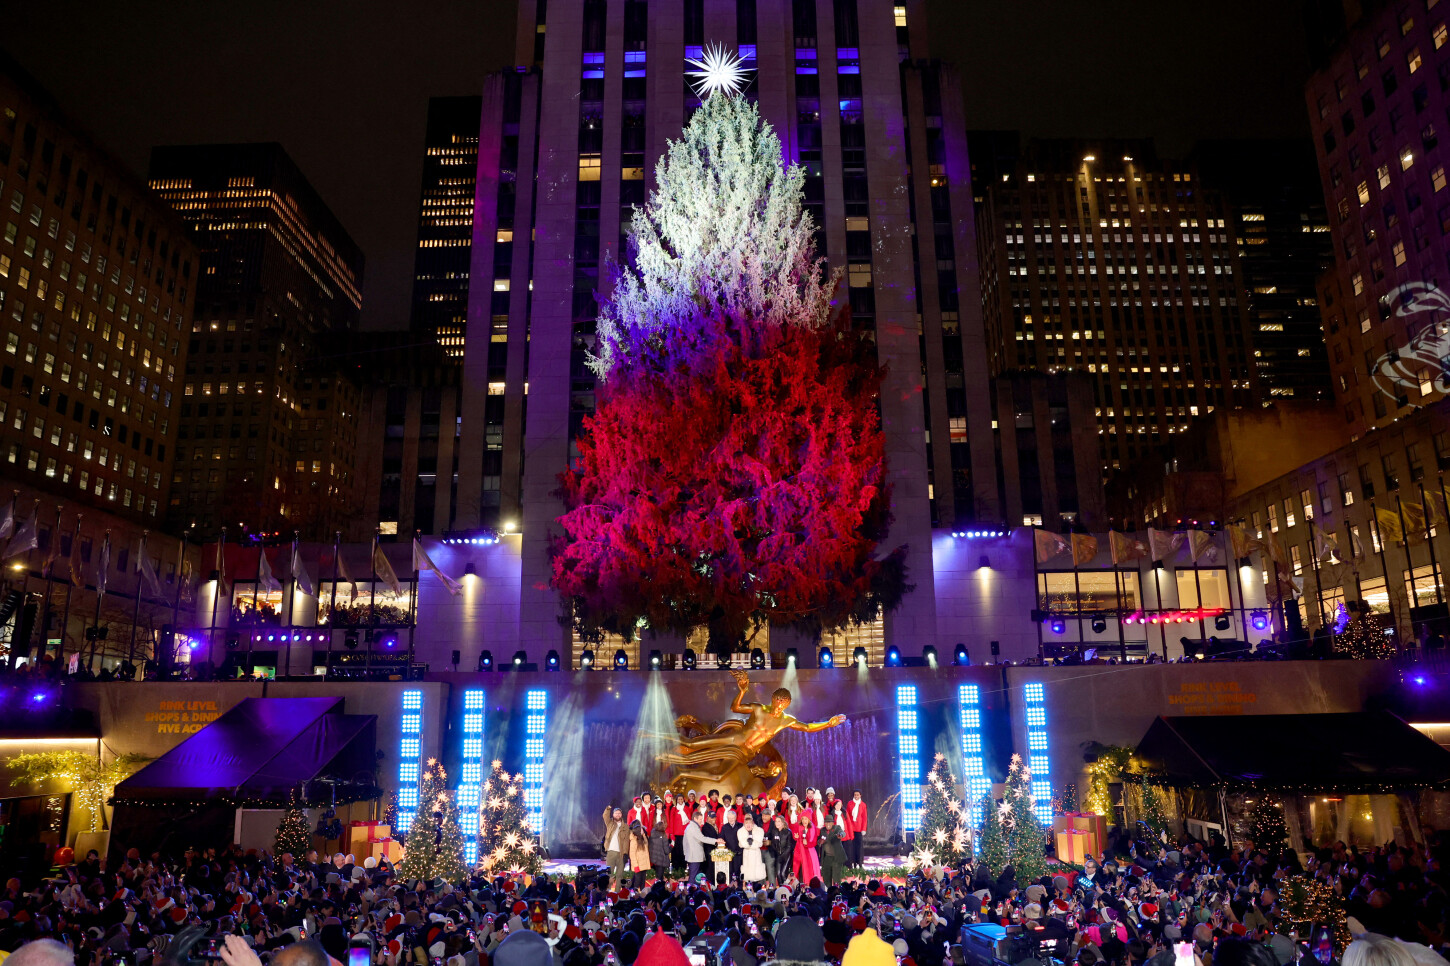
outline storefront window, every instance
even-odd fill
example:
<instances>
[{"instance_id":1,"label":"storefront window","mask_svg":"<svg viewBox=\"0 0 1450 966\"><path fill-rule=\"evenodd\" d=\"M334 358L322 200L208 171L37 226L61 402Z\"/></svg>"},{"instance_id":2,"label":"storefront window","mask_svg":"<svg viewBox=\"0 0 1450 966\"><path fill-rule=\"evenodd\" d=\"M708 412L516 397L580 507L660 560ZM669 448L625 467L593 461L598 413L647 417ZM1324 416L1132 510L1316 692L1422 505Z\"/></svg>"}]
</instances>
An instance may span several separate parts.
<instances>
[{"instance_id":1,"label":"storefront window","mask_svg":"<svg viewBox=\"0 0 1450 966\"><path fill-rule=\"evenodd\" d=\"M1226 570L1211 569L1180 569L1175 572L1179 607L1185 609L1228 610L1230 606L1228 575Z\"/></svg>"},{"instance_id":2,"label":"storefront window","mask_svg":"<svg viewBox=\"0 0 1450 966\"><path fill-rule=\"evenodd\" d=\"M1131 612L1139 609L1138 576L1136 571L1080 571L1076 572L1047 572L1038 574L1038 609L1060 614L1118 611Z\"/></svg>"},{"instance_id":3,"label":"storefront window","mask_svg":"<svg viewBox=\"0 0 1450 966\"><path fill-rule=\"evenodd\" d=\"M369 581L358 581L354 596L352 583L338 580L335 595L332 581L320 581L318 589L318 626L352 627L367 626L406 626L412 622L413 583L403 579L400 594L395 595L380 582L376 584L376 594Z\"/></svg>"},{"instance_id":4,"label":"storefront window","mask_svg":"<svg viewBox=\"0 0 1450 966\"><path fill-rule=\"evenodd\" d=\"M1425 565L1403 573L1407 595L1412 607L1421 607L1443 600L1443 575L1435 573L1431 565Z\"/></svg>"}]
</instances>

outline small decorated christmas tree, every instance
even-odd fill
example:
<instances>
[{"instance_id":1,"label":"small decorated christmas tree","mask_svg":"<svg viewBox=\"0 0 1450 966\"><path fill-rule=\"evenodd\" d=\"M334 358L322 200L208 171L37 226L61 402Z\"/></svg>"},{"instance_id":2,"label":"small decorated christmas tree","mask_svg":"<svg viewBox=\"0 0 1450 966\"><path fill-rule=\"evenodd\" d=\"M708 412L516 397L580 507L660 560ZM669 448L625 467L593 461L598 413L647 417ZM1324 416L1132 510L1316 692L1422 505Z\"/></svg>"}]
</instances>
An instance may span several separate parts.
<instances>
[{"instance_id":1,"label":"small decorated christmas tree","mask_svg":"<svg viewBox=\"0 0 1450 966\"><path fill-rule=\"evenodd\" d=\"M296 859L301 860L311 848L312 838L310 826L300 804L294 796L276 829L274 854L278 856L288 852Z\"/></svg>"},{"instance_id":2,"label":"small decorated christmas tree","mask_svg":"<svg viewBox=\"0 0 1450 966\"><path fill-rule=\"evenodd\" d=\"M967 829L964 811L956 796L955 779L944 755L938 753L928 776L928 784L923 796L919 823L916 835L917 853L930 856L928 864L933 867L954 865L963 858L967 849Z\"/></svg>"},{"instance_id":3,"label":"small decorated christmas tree","mask_svg":"<svg viewBox=\"0 0 1450 966\"><path fill-rule=\"evenodd\" d=\"M1289 836L1281 805L1269 797L1261 797L1255 801L1246 821L1245 831L1255 849L1275 855L1280 852Z\"/></svg>"},{"instance_id":4,"label":"small decorated christmas tree","mask_svg":"<svg viewBox=\"0 0 1450 966\"><path fill-rule=\"evenodd\" d=\"M530 828L525 807L522 772L511 776L496 759L492 764L492 771L483 784L479 828L479 856L482 867L488 871L537 874L542 868L543 860L534 831Z\"/></svg>"},{"instance_id":5,"label":"small decorated christmas tree","mask_svg":"<svg viewBox=\"0 0 1450 966\"><path fill-rule=\"evenodd\" d=\"M1364 614L1359 614L1344 625L1342 630L1337 632L1333 641L1334 652L1356 659L1387 659L1394 656L1395 649L1391 639L1385 635L1384 631L1377 621Z\"/></svg>"},{"instance_id":6,"label":"small decorated christmas tree","mask_svg":"<svg viewBox=\"0 0 1450 966\"><path fill-rule=\"evenodd\" d=\"M1076 783L1068 783L1063 786L1058 809L1059 813L1075 813L1079 812L1078 792Z\"/></svg>"},{"instance_id":7,"label":"small decorated christmas tree","mask_svg":"<svg viewBox=\"0 0 1450 966\"><path fill-rule=\"evenodd\" d=\"M1036 803L1031 790L1031 773L1020 755L1013 754L1006 781L1006 801L1011 809L1011 824L1008 834L1008 846L1016 880L1024 886L1048 873L1044 846L1045 833L1036 811Z\"/></svg>"},{"instance_id":8,"label":"small decorated christmas tree","mask_svg":"<svg viewBox=\"0 0 1450 966\"><path fill-rule=\"evenodd\" d=\"M1168 830L1168 821L1163 809L1162 801L1157 792L1152 785L1145 782L1141 787L1142 795L1141 815L1139 822L1143 827L1146 834L1156 840L1160 840L1162 835Z\"/></svg>"},{"instance_id":9,"label":"small decorated christmas tree","mask_svg":"<svg viewBox=\"0 0 1450 966\"><path fill-rule=\"evenodd\" d=\"M1001 807L988 793L981 801L979 808L983 818L976 840L977 861L985 866L992 875L999 875L1010 862L1007 839L1002 823Z\"/></svg>"},{"instance_id":10,"label":"small decorated christmas tree","mask_svg":"<svg viewBox=\"0 0 1450 966\"><path fill-rule=\"evenodd\" d=\"M467 869L463 861L463 841L455 804L447 790L447 775L440 762L430 758L422 775L419 787L418 810L408 833L404 856L398 867L399 874L405 879L431 880L437 878L456 883L466 875Z\"/></svg>"}]
</instances>

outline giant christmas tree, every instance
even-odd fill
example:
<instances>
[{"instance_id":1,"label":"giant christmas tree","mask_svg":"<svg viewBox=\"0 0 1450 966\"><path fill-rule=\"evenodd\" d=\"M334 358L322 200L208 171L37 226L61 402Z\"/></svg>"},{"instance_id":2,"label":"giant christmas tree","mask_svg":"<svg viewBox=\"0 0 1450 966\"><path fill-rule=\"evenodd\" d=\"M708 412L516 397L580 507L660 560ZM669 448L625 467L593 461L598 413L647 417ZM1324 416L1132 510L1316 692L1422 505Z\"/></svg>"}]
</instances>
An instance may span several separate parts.
<instances>
[{"instance_id":1,"label":"giant christmas tree","mask_svg":"<svg viewBox=\"0 0 1450 966\"><path fill-rule=\"evenodd\" d=\"M937 754L923 795L919 822L916 834L917 854L930 854L932 867L953 865L963 858L968 847L965 813L956 797L954 777L944 755Z\"/></svg>"},{"instance_id":2,"label":"giant christmas tree","mask_svg":"<svg viewBox=\"0 0 1450 966\"><path fill-rule=\"evenodd\" d=\"M577 630L591 638L606 630L631 636L641 624L683 632L705 625L715 647L730 648L752 627L767 622L817 628L869 621L905 593L904 550L880 551L890 518L883 437L875 405L882 376L871 341L830 305L839 275L828 275L813 249L813 223L802 206L804 174L798 166L782 167L780 141L752 104L727 88L710 93L657 166L657 189L630 223L631 258L601 303L593 368L601 383L599 407L584 423L578 462L561 476L562 534L554 540L553 583L570 601Z\"/></svg>"},{"instance_id":3,"label":"giant christmas tree","mask_svg":"<svg viewBox=\"0 0 1450 966\"><path fill-rule=\"evenodd\" d=\"M462 832L459 825L456 806L448 792L446 771L436 759L429 759L420 781L418 792L418 809L407 835L404 856L398 867L399 874L406 879L431 880L439 877L451 883L461 880L468 872L463 860Z\"/></svg>"},{"instance_id":4,"label":"giant christmas tree","mask_svg":"<svg viewBox=\"0 0 1450 966\"><path fill-rule=\"evenodd\" d=\"M1005 798L1011 810L1011 827L1007 837L1015 878L1024 887L1047 873L1044 845L1045 832L1036 812L1036 802L1031 790L1031 773L1020 755L1013 754L1006 780Z\"/></svg>"},{"instance_id":5,"label":"giant christmas tree","mask_svg":"<svg viewBox=\"0 0 1450 966\"><path fill-rule=\"evenodd\" d=\"M525 808L522 773L511 776L496 759L492 764L492 772L483 784L479 831L479 856L482 867L493 872L538 873L542 868L543 860L535 835L528 822Z\"/></svg>"}]
</instances>

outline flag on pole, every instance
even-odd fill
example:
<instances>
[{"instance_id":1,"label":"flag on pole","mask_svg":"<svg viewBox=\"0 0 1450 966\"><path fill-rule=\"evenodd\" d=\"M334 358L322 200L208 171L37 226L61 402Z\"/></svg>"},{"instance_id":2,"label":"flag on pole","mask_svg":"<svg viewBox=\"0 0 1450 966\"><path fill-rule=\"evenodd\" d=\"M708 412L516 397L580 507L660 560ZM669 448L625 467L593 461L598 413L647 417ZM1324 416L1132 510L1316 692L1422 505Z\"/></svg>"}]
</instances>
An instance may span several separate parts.
<instances>
[{"instance_id":1,"label":"flag on pole","mask_svg":"<svg viewBox=\"0 0 1450 966\"><path fill-rule=\"evenodd\" d=\"M350 586L350 603L356 603L358 591L357 583L349 574L339 546L335 551L337 573L339 582L346 581Z\"/></svg>"},{"instance_id":2,"label":"flag on pole","mask_svg":"<svg viewBox=\"0 0 1450 966\"><path fill-rule=\"evenodd\" d=\"M1215 562L1218 550L1214 534L1208 531L1194 529L1189 531L1188 539L1191 561L1195 563L1202 561L1211 563Z\"/></svg>"},{"instance_id":3,"label":"flag on pole","mask_svg":"<svg viewBox=\"0 0 1450 966\"><path fill-rule=\"evenodd\" d=\"M42 567L42 576L48 578L53 575L54 567L60 556L61 535L58 515L56 527L51 530L48 551Z\"/></svg>"},{"instance_id":4,"label":"flag on pole","mask_svg":"<svg viewBox=\"0 0 1450 966\"><path fill-rule=\"evenodd\" d=\"M311 578L307 572L300 554L300 547L298 539L294 536L290 567L292 576L296 589L300 591L307 596L316 597L316 590Z\"/></svg>"},{"instance_id":5,"label":"flag on pole","mask_svg":"<svg viewBox=\"0 0 1450 966\"><path fill-rule=\"evenodd\" d=\"M1062 535L1037 527L1034 531L1034 541L1037 564L1044 564L1059 554L1068 549L1069 543Z\"/></svg>"},{"instance_id":6,"label":"flag on pole","mask_svg":"<svg viewBox=\"0 0 1450 966\"><path fill-rule=\"evenodd\" d=\"M390 563L382 550L380 542L375 537L373 545L372 562L373 569L378 578L382 580L394 596L400 596L402 592L400 583Z\"/></svg>"},{"instance_id":7,"label":"flag on pole","mask_svg":"<svg viewBox=\"0 0 1450 966\"><path fill-rule=\"evenodd\" d=\"M1351 527L1349 530L1351 550L1354 557L1364 556L1364 549L1362 541L1358 534L1357 527Z\"/></svg>"},{"instance_id":8,"label":"flag on pole","mask_svg":"<svg viewBox=\"0 0 1450 966\"><path fill-rule=\"evenodd\" d=\"M98 562L96 584L98 597L105 595L108 579L111 553L110 540L110 532L107 530Z\"/></svg>"},{"instance_id":9,"label":"flag on pole","mask_svg":"<svg viewBox=\"0 0 1450 966\"><path fill-rule=\"evenodd\" d=\"M1374 509L1376 523L1379 527L1382 547L1389 542L1403 542L1404 534L1399 515L1393 511L1377 506Z\"/></svg>"},{"instance_id":10,"label":"flag on pole","mask_svg":"<svg viewBox=\"0 0 1450 966\"><path fill-rule=\"evenodd\" d=\"M1146 558L1149 552L1147 547L1144 543L1129 535L1109 530L1110 553L1115 566L1134 560Z\"/></svg>"},{"instance_id":11,"label":"flag on pole","mask_svg":"<svg viewBox=\"0 0 1450 966\"><path fill-rule=\"evenodd\" d=\"M1096 557L1098 550L1098 539L1090 534L1072 533L1071 538L1072 555L1075 568L1085 566Z\"/></svg>"},{"instance_id":12,"label":"flag on pole","mask_svg":"<svg viewBox=\"0 0 1450 966\"><path fill-rule=\"evenodd\" d=\"M11 501L0 515L0 540L8 540L14 532L17 496Z\"/></svg>"},{"instance_id":13,"label":"flag on pole","mask_svg":"<svg viewBox=\"0 0 1450 966\"><path fill-rule=\"evenodd\" d=\"M138 572L144 581L149 592L152 597L165 600L166 596L156 571L146 550L145 538L143 535L138 556Z\"/></svg>"},{"instance_id":14,"label":"flag on pole","mask_svg":"<svg viewBox=\"0 0 1450 966\"><path fill-rule=\"evenodd\" d=\"M1321 562L1325 561L1336 562L1339 558L1339 549L1336 537L1331 533L1314 524L1313 532L1319 542L1319 546L1316 557Z\"/></svg>"},{"instance_id":15,"label":"flag on pole","mask_svg":"<svg viewBox=\"0 0 1450 966\"><path fill-rule=\"evenodd\" d=\"M38 546L38 511L39 501L30 515L15 533L7 546L4 556L8 558L29 552Z\"/></svg>"},{"instance_id":16,"label":"flag on pole","mask_svg":"<svg viewBox=\"0 0 1450 966\"><path fill-rule=\"evenodd\" d=\"M68 564L70 573L70 583L74 586L79 588L84 586L84 578L82 570L80 517L78 516L72 537Z\"/></svg>"},{"instance_id":17,"label":"flag on pole","mask_svg":"<svg viewBox=\"0 0 1450 966\"><path fill-rule=\"evenodd\" d=\"M1158 530L1150 528L1147 532L1150 550L1153 560L1167 562L1184 543L1184 534Z\"/></svg>"},{"instance_id":18,"label":"flag on pole","mask_svg":"<svg viewBox=\"0 0 1450 966\"><path fill-rule=\"evenodd\" d=\"M259 589L271 592L281 592L281 583L274 575L267 557L265 546L259 546L259 556L257 578Z\"/></svg>"},{"instance_id":19,"label":"flag on pole","mask_svg":"<svg viewBox=\"0 0 1450 966\"><path fill-rule=\"evenodd\" d=\"M430 571L434 573L452 595L457 596L462 592L462 586L460 582L447 575L437 567L425 551L416 535L413 541L413 563L416 574L420 577L423 571Z\"/></svg>"},{"instance_id":20,"label":"flag on pole","mask_svg":"<svg viewBox=\"0 0 1450 966\"><path fill-rule=\"evenodd\" d=\"M1406 532L1411 539L1418 540L1424 536L1427 528L1424 508L1418 503L1401 501L1400 508L1403 517Z\"/></svg>"},{"instance_id":21,"label":"flag on pole","mask_svg":"<svg viewBox=\"0 0 1450 966\"><path fill-rule=\"evenodd\" d=\"M1288 558L1279 535L1271 532L1267 541L1267 547L1269 558L1277 564L1283 565L1288 562Z\"/></svg>"},{"instance_id":22,"label":"flag on pole","mask_svg":"<svg viewBox=\"0 0 1450 966\"><path fill-rule=\"evenodd\" d=\"M216 561L218 592L220 596L230 597L232 593L232 585L227 576L226 569L225 542L225 532L224 530L221 539L217 544Z\"/></svg>"}]
</instances>

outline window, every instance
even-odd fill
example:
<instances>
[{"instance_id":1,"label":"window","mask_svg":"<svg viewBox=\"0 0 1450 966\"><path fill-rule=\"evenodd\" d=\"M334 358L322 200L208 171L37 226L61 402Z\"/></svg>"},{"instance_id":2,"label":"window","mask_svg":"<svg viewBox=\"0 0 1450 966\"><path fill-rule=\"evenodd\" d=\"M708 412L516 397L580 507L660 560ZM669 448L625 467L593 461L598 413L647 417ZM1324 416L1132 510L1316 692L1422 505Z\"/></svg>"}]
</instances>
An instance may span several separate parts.
<instances>
[{"instance_id":1,"label":"window","mask_svg":"<svg viewBox=\"0 0 1450 966\"><path fill-rule=\"evenodd\" d=\"M1443 165L1434 169L1431 173L1432 186L1434 191L1438 192L1445 188L1446 182L1445 171Z\"/></svg>"},{"instance_id":2,"label":"window","mask_svg":"<svg viewBox=\"0 0 1450 966\"><path fill-rule=\"evenodd\" d=\"M1386 454L1381 457L1382 470L1384 475L1386 491L1394 491L1398 489L1399 484L1399 480L1395 466L1395 462L1393 454Z\"/></svg>"},{"instance_id":3,"label":"window","mask_svg":"<svg viewBox=\"0 0 1450 966\"><path fill-rule=\"evenodd\" d=\"M1409 73L1413 74L1419 70L1422 64L1421 56L1418 47L1414 47L1407 55L1406 59Z\"/></svg>"},{"instance_id":4,"label":"window","mask_svg":"<svg viewBox=\"0 0 1450 966\"><path fill-rule=\"evenodd\" d=\"M1275 533L1279 532L1278 511L1277 504L1270 504L1267 508L1267 516L1270 532Z\"/></svg>"},{"instance_id":5,"label":"window","mask_svg":"<svg viewBox=\"0 0 1450 966\"><path fill-rule=\"evenodd\" d=\"M1303 565L1301 549L1297 544L1289 547L1293 576L1301 576L1303 571Z\"/></svg>"},{"instance_id":6,"label":"window","mask_svg":"<svg viewBox=\"0 0 1450 966\"><path fill-rule=\"evenodd\" d=\"M1300 499L1304 518L1306 522L1314 520L1314 502L1309 489L1305 488L1300 491Z\"/></svg>"},{"instance_id":7,"label":"window","mask_svg":"<svg viewBox=\"0 0 1450 966\"><path fill-rule=\"evenodd\" d=\"M1421 607L1436 603L1437 598L1443 600L1443 582L1440 574L1435 573L1431 565L1416 567L1413 571L1402 571L1409 602L1411 607Z\"/></svg>"},{"instance_id":8,"label":"window","mask_svg":"<svg viewBox=\"0 0 1450 966\"><path fill-rule=\"evenodd\" d=\"M1412 149L1405 148L1400 151L1399 160L1402 171L1408 170L1413 166L1414 160L1414 154Z\"/></svg>"},{"instance_id":9,"label":"window","mask_svg":"<svg viewBox=\"0 0 1450 966\"><path fill-rule=\"evenodd\" d=\"M1120 609L1135 610L1138 606L1137 571L1083 571L1076 572L1045 572L1038 575L1039 608L1061 614L1090 613Z\"/></svg>"},{"instance_id":10,"label":"window","mask_svg":"<svg viewBox=\"0 0 1450 966\"><path fill-rule=\"evenodd\" d=\"M1390 169L1388 164L1382 164L1377 169L1377 176L1378 184L1381 189L1388 189L1391 183Z\"/></svg>"},{"instance_id":11,"label":"window","mask_svg":"<svg viewBox=\"0 0 1450 966\"><path fill-rule=\"evenodd\" d=\"M1360 181L1356 188L1356 192L1360 205L1365 205L1369 203L1370 197L1367 181Z\"/></svg>"},{"instance_id":12,"label":"window","mask_svg":"<svg viewBox=\"0 0 1450 966\"><path fill-rule=\"evenodd\" d=\"M1283 499L1284 509L1285 525L1286 529L1296 526L1296 512L1293 497Z\"/></svg>"},{"instance_id":13,"label":"window","mask_svg":"<svg viewBox=\"0 0 1450 966\"><path fill-rule=\"evenodd\" d=\"M1394 262L1397 267L1406 264L1407 258L1405 246L1403 240L1397 240L1392 247L1392 251L1394 258Z\"/></svg>"},{"instance_id":14,"label":"window","mask_svg":"<svg viewBox=\"0 0 1450 966\"><path fill-rule=\"evenodd\" d=\"M1214 569L1179 569L1175 571L1178 597L1178 605L1181 609L1230 610L1228 574L1226 570Z\"/></svg>"},{"instance_id":15,"label":"window","mask_svg":"<svg viewBox=\"0 0 1450 966\"><path fill-rule=\"evenodd\" d=\"M1317 486L1320 503L1320 512L1323 514L1329 514L1332 510L1332 499L1329 485L1327 481L1320 481Z\"/></svg>"}]
</instances>

